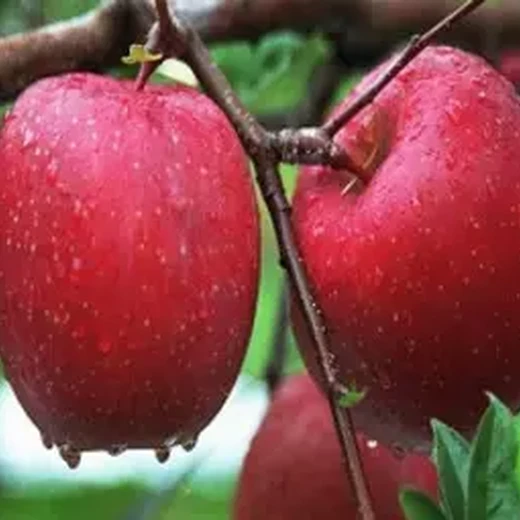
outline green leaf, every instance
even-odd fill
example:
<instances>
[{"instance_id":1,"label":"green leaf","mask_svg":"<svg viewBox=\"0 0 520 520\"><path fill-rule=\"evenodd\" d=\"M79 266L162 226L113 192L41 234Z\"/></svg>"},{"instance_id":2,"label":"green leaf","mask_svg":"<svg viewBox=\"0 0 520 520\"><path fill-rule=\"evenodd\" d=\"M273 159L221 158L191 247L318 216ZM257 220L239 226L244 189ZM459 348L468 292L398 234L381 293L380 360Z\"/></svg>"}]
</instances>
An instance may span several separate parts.
<instances>
[{"instance_id":1,"label":"green leaf","mask_svg":"<svg viewBox=\"0 0 520 520\"><path fill-rule=\"evenodd\" d=\"M67 19L79 15L97 7L99 3L99 0L64 1L62 0L46 0L42 2L42 6L45 20L58 20Z\"/></svg>"},{"instance_id":2,"label":"green leaf","mask_svg":"<svg viewBox=\"0 0 520 520\"><path fill-rule=\"evenodd\" d=\"M443 509L450 520L456 520L464 518L465 502L465 496L464 491L466 487L470 448L466 440L450 427L436 420L432 420L432 427L434 434L434 443L433 456L437 469L439 477L439 484Z\"/></svg>"},{"instance_id":3,"label":"green leaf","mask_svg":"<svg viewBox=\"0 0 520 520\"><path fill-rule=\"evenodd\" d=\"M466 520L510 520L518 517L520 509L520 494L516 483L515 466L518 453L518 443L513 416L506 406L493 396L489 394L490 404L481 421L471 449L467 488Z\"/></svg>"},{"instance_id":4,"label":"green leaf","mask_svg":"<svg viewBox=\"0 0 520 520\"><path fill-rule=\"evenodd\" d=\"M8 103L4 104L0 104L0 125L2 122L3 116L11 109L12 105L11 103Z\"/></svg>"},{"instance_id":5,"label":"green leaf","mask_svg":"<svg viewBox=\"0 0 520 520\"><path fill-rule=\"evenodd\" d=\"M325 59L330 51L327 41L319 35L305 37L289 32L271 33L254 46L248 43L237 43L213 46L212 51L213 57L230 82L242 101L255 113L269 113L289 109L297 105L305 96L309 80L316 66Z\"/></svg>"},{"instance_id":6,"label":"green leaf","mask_svg":"<svg viewBox=\"0 0 520 520\"><path fill-rule=\"evenodd\" d=\"M403 490L400 494L400 504L407 520L446 520L446 518L441 510L433 501L430 497L416 490Z\"/></svg>"},{"instance_id":7,"label":"green leaf","mask_svg":"<svg viewBox=\"0 0 520 520\"><path fill-rule=\"evenodd\" d=\"M329 52L327 45L321 36L316 35L306 39L291 34L291 38L281 37L273 42L268 40L258 49L263 75L258 78L253 87L244 95L244 100L250 109L256 113L262 113L273 112L297 105L299 101L305 97L307 86L315 67L326 58Z\"/></svg>"},{"instance_id":8,"label":"green leaf","mask_svg":"<svg viewBox=\"0 0 520 520\"><path fill-rule=\"evenodd\" d=\"M211 52L212 56L215 61L233 87L238 93L241 98L243 91L249 89L258 79L261 73L259 61L255 57L253 46L247 42L234 42L230 43L212 45Z\"/></svg>"},{"instance_id":9,"label":"green leaf","mask_svg":"<svg viewBox=\"0 0 520 520\"><path fill-rule=\"evenodd\" d=\"M339 397L338 402L339 405L344 408L351 408L355 406L361 402L365 398L367 391L366 389L359 390L354 384L344 389L342 395Z\"/></svg>"},{"instance_id":10,"label":"green leaf","mask_svg":"<svg viewBox=\"0 0 520 520\"><path fill-rule=\"evenodd\" d=\"M517 455L516 466L516 476L517 488L520 494L520 416L517 416L515 420L515 424L517 433L517 444L519 447Z\"/></svg>"},{"instance_id":11,"label":"green leaf","mask_svg":"<svg viewBox=\"0 0 520 520\"><path fill-rule=\"evenodd\" d=\"M63 487L49 481L46 486L23 485L23 492L9 491L0 494L0 517L4 520L23 520L27 519L42 520L53 520L72 519L77 520L106 519L118 519L125 518L129 510L133 507L134 503L144 498L148 492L147 488L139 485L125 484L110 486L102 486L82 485L78 483L73 487Z\"/></svg>"}]
</instances>

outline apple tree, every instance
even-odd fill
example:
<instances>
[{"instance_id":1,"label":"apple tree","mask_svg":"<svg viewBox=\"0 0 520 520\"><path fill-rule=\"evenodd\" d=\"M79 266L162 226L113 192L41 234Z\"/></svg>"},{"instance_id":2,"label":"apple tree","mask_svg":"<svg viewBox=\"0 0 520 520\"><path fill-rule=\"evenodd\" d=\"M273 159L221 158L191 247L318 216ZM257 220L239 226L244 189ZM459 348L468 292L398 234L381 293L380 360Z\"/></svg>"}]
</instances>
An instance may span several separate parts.
<instances>
[{"instance_id":1,"label":"apple tree","mask_svg":"<svg viewBox=\"0 0 520 520\"><path fill-rule=\"evenodd\" d=\"M149 449L165 464L173 448L195 449L197 439L222 408L242 370L265 378L272 401L246 458L226 514L239 520L277 518L504 519L520 517L517 420L520 392L516 377L520 281L517 264L520 248L520 102L513 82L518 81L516 42L520 18L517 1L372 5L365 1L345 3L292 0L264 3L107 0L71 21L47 22L68 15L57 2L28 2L4 7L17 34L0 39L0 94L7 102L0 140L0 353L6 378L48 448L54 448L71 469L80 466L83 453L100 450L116 456L133 449ZM156 518L161 508L145 496L129 511L132 518ZM373 68L358 84L361 69ZM177 482L160 499L177 491ZM284 376L307 369L308 375Z\"/></svg>"}]
</instances>

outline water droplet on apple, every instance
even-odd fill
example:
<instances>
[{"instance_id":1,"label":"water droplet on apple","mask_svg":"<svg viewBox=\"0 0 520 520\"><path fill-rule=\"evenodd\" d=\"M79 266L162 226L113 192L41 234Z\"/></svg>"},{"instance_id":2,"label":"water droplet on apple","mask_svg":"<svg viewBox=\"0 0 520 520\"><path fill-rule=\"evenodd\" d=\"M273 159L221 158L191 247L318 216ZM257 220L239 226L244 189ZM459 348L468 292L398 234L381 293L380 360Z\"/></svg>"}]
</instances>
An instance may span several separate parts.
<instances>
[{"instance_id":1,"label":"water droplet on apple","mask_svg":"<svg viewBox=\"0 0 520 520\"><path fill-rule=\"evenodd\" d=\"M315 226L314 227L312 233L314 237L316 237L321 236L324 232L324 227L321 223Z\"/></svg>"},{"instance_id":2,"label":"water droplet on apple","mask_svg":"<svg viewBox=\"0 0 520 520\"><path fill-rule=\"evenodd\" d=\"M195 449L196 446L198 441L198 436L194 436L190 439L186 439L181 441L182 446L185 451L189 452Z\"/></svg>"},{"instance_id":3,"label":"water droplet on apple","mask_svg":"<svg viewBox=\"0 0 520 520\"><path fill-rule=\"evenodd\" d=\"M394 455L397 459L402 460L405 458L406 454L406 450L400 445L396 443L395 443L391 445L391 450Z\"/></svg>"},{"instance_id":4,"label":"water droplet on apple","mask_svg":"<svg viewBox=\"0 0 520 520\"><path fill-rule=\"evenodd\" d=\"M164 445L165 446L171 449L172 448L179 444L178 437L174 436L172 437L170 437L165 440Z\"/></svg>"},{"instance_id":5,"label":"water droplet on apple","mask_svg":"<svg viewBox=\"0 0 520 520\"><path fill-rule=\"evenodd\" d=\"M127 449L127 445L126 444L122 444L118 445L111 445L107 451L109 455L113 456L117 456L123 453Z\"/></svg>"},{"instance_id":6,"label":"water droplet on apple","mask_svg":"<svg viewBox=\"0 0 520 520\"><path fill-rule=\"evenodd\" d=\"M52 167L51 163L51 168L48 170L46 179L48 184L53 187L56 185L58 176L56 168Z\"/></svg>"},{"instance_id":7,"label":"water droplet on apple","mask_svg":"<svg viewBox=\"0 0 520 520\"><path fill-rule=\"evenodd\" d=\"M40 433L41 437L41 440L43 444L46 449L52 449L54 443L53 442L51 436L43 432Z\"/></svg>"},{"instance_id":8,"label":"water droplet on apple","mask_svg":"<svg viewBox=\"0 0 520 520\"><path fill-rule=\"evenodd\" d=\"M389 375L384 371L379 371L378 375L379 377L379 382L383 390L390 390L392 387L392 381Z\"/></svg>"},{"instance_id":9,"label":"water droplet on apple","mask_svg":"<svg viewBox=\"0 0 520 520\"><path fill-rule=\"evenodd\" d=\"M65 444L59 447L59 453L61 457L69 467L70 469L74 469L78 467L80 463L81 459L81 453L77 450L68 444Z\"/></svg>"},{"instance_id":10,"label":"water droplet on apple","mask_svg":"<svg viewBox=\"0 0 520 520\"><path fill-rule=\"evenodd\" d=\"M33 141L35 137L35 135L33 131L29 129L26 129L23 136L22 146L24 147L28 147Z\"/></svg>"},{"instance_id":11,"label":"water droplet on apple","mask_svg":"<svg viewBox=\"0 0 520 520\"><path fill-rule=\"evenodd\" d=\"M72 260L72 270L75 271L79 271L82 267L83 263L82 259L78 257L74 257Z\"/></svg>"},{"instance_id":12,"label":"water droplet on apple","mask_svg":"<svg viewBox=\"0 0 520 520\"><path fill-rule=\"evenodd\" d=\"M448 153L446 153L444 158L446 163L447 168L452 169L456 167L458 158L456 156L453 152L448 151Z\"/></svg>"},{"instance_id":13,"label":"water droplet on apple","mask_svg":"<svg viewBox=\"0 0 520 520\"><path fill-rule=\"evenodd\" d=\"M372 450L373 449L377 449L379 445L378 441L370 439L366 442L367 447Z\"/></svg>"},{"instance_id":14,"label":"water droplet on apple","mask_svg":"<svg viewBox=\"0 0 520 520\"><path fill-rule=\"evenodd\" d=\"M98 348L100 352L104 354L108 354L111 351L112 347L112 343L108 340L103 340L98 343Z\"/></svg>"},{"instance_id":15,"label":"water droplet on apple","mask_svg":"<svg viewBox=\"0 0 520 520\"><path fill-rule=\"evenodd\" d=\"M155 456L159 463L164 463L168 460L170 456L171 450L168 446L162 446L160 447L155 449Z\"/></svg>"}]
</instances>

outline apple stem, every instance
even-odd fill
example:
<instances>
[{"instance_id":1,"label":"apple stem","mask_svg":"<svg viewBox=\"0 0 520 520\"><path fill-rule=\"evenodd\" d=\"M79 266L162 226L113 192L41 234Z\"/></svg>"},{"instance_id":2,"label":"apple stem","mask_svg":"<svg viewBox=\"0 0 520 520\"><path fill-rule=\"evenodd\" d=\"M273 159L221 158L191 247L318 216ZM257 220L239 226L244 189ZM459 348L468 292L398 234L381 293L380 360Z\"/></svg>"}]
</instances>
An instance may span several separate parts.
<instances>
[{"instance_id":1,"label":"apple stem","mask_svg":"<svg viewBox=\"0 0 520 520\"><path fill-rule=\"evenodd\" d=\"M139 71L135 84L135 91L142 91L151 75L164 60L164 58L156 61L146 61L142 62ZM150 30L146 47L151 53L158 51L161 45L161 40L162 36L159 21ZM158 7L158 13L162 12Z\"/></svg>"},{"instance_id":2,"label":"apple stem","mask_svg":"<svg viewBox=\"0 0 520 520\"><path fill-rule=\"evenodd\" d=\"M156 0L157 21L150 30L147 41L146 47L152 54L158 52L163 48L167 48L170 55L176 57L182 55L186 47L185 42L180 38L176 37L177 31L173 24L167 0ZM142 90L150 77L153 73L165 59L163 55L162 59L150 61L144 61L141 65L135 85L137 91Z\"/></svg>"},{"instance_id":3,"label":"apple stem","mask_svg":"<svg viewBox=\"0 0 520 520\"><path fill-rule=\"evenodd\" d=\"M141 64L139 72L137 77L135 81L135 91L142 91L148 80L158 66L155 62L146 62Z\"/></svg>"}]
</instances>

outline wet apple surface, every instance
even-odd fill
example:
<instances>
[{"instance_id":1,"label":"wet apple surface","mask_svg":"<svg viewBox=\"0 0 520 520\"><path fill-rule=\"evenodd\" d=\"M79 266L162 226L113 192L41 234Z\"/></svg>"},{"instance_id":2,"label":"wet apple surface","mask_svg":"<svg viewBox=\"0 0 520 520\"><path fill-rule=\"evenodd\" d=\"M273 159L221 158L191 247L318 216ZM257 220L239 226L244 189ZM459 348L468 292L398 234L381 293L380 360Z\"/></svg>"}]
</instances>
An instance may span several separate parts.
<instances>
[{"instance_id":1,"label":"wet apple surface","mask_svg":"<svg viewBox=\"0 0 520 520\"><path fill-rule=\"evenodd\" d=\"M349 482L341 462L341 452L327 401L307 374L289 377L274 394L273 401L261 426L253 440L240 477L235 499L234 516L235 520L312 520L316 519L339 520L353 520L358 517L356 504L349 490ZM376 517L382 520L403 520L398 500L399 490L404 487L418 489L435 498L437 491L437 478L433 463L425 456L414 454L403 454L402 458L398 458L386 447L358 433L357 438L368 484L372 494Z\"/></svg>"},{"instance_id":2,"label":"wet apple surface","mask_svg":"<svg viewBox=\"0 0 520 520\"><path fill-rule=\"evenodd\" d=\"M199 432L220 409L236 378L250 334L257 292L259 249L257 210L246 158L236 134L215 104L192 88L148 86L137 92L132 83L88 74L76 74L43 80L28 89L17 101L0 134L0 352L11 384L25 409L39 427L48 445L56 444L71 465L77 464L79 451L104 449L116 454L127 448L155 448L159 459L164 460L175 443L191 448Z\"/></svg>"},{"instance_id":3,"label":"wet apple surface","mask_svg":"<svg viewBox=\"0 0 520 520\"><path fill-rule=\"evenodd\" d=\"M293 204L293 221L308 274L326 322L333 360L341 383L367 389L366 398L353 411L357 425L370 436L389 444L426 450L430 441L429 421L433 416L469 434L488 403L484 391L492 391L516 410L520 403L520 384L515 372L520 363L520 268L520 102L511 84L482 60L453 48L431 47L410 63L367 109L336 136L355 156L368 159L372 177L367 184L345 192L345 176L327 167L305 167L301 170ZM296 310L296 328L306 361L314 375L319 377L312 348ZM363 81L357 93L383 71L379 69ZM378 143L384 134L384 147Z\"/></svg>"}]
</instances>

